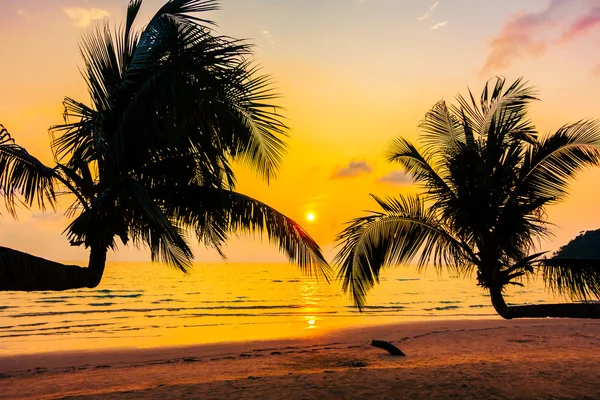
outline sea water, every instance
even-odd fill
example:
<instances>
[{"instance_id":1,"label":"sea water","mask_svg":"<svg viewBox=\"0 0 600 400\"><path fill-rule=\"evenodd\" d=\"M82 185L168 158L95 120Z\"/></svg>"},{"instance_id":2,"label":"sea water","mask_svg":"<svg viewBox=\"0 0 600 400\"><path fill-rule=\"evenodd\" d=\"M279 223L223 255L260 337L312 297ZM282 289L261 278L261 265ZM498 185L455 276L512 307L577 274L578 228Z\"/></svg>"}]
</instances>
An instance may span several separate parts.
<instances>
[{"instance_id":1,"label":"sea water","mask_svg":"<svg viewBox=\"0 0 600 400\"><path fill-rule=\"evenodd\" d=\"M103 280L97 288L71 290L60 292L0 292L0 355L96 349L167 346L294 337L316 334L338 328L437 319L466 319L499 318L491 306L489 295L475 284L475 280L436 274L432 269L420 275L410 266L386 269L379 283L368 295L366 307L362 313L355 308L347 294L343 293L339 282L329 283L302 275L296 267L286 264L196 264L188 275L165 265L141 262L108 262ZM510 289L505 298L509 304L537 304L554 300L545 290L541 281Z\"/></svg>"}]
</instances>

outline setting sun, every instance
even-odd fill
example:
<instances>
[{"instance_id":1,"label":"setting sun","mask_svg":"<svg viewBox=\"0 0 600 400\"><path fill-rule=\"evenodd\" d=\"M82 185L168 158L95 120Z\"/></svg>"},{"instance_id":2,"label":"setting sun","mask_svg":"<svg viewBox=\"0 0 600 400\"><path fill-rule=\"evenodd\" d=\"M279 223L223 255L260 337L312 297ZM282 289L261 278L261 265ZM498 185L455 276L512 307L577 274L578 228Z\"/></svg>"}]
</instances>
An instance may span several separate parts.
<instances>
[{"instance_id":1,"label":"setting sun","mask_svg":"<svg viewBox=\"0 0 600 400\"><path fill-rule=\"evenodd\" d=\"M315 220L315 214L311 212L306 215L306 219L311 222Z\"/></svg>"}]
</instances>

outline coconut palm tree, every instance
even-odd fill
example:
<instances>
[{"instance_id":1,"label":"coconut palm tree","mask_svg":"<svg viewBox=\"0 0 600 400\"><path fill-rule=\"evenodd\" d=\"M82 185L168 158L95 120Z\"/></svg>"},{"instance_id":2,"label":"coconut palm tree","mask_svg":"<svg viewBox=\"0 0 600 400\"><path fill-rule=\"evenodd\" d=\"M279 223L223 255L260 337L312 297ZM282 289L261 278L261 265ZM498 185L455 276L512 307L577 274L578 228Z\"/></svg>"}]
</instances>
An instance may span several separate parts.
<instances>
[{"instance_id":1,"label":"coconut palm tree","mask_svg":"<svg viewBox=\"0 0 600 400\"><path fill-rule=\"evenodd\" d=\"M453 274L470 277L476 274L479 286L489 290L493 307L504 318L551 316L562 317L600 317L600 306L596 304L576 304L507 306L502 293L508 285L523 285L523 280L537 275L542 276L549 289L581 299L600 296L600 269L592 263L569 264L568 260L545 260L537 248L541 239L550 234L545 208L564 199L568 192L568 184L584 167L600 165L600 126L597 121L585 120L563 126L551 135L538 135L533 124L527 117L527 106L537 98L534 89L520 79L509 85L500 77L487 83L478 104L470 92L468 97L458 96L456 105L449 106L443 101L438 102L426 115L420 126L421 149L400 136L389 147L388 160L401 165L405 171L422 190L418 195L400 195L396 198L373 197L381 209L352 221L337 237L339 250L335 259L341 266L339 273L345 291L349 292L359 308L364 305L367 292L377 282L381 269L386 266L410 263L416 259L420 270L431 264L439 271L445 267Z\"/></svg>"},{"instance_id":2,"label":"coconut palm tree","mask_svg":"<svg viewBox=\"0 0 600 400\"><path fill-rule=\"evenodd\" d=\"M60 290L79 287L96 287L102 278L108 248L116 248L116 240L150 248L152 260L163 261L187 272L194 257L187 238L191 233L200 242L219 251L231 232L264 233L305 271L327 276L328 267L317 244L297 223L262 202L236 192L232 162L238 161L251 167L267 181L274 178L285 150L287 128L272 101L275 97L268 76L259 75L252 61L250 44L214 33L210 22L199 18L199 13L217 9L215 0L169 0L141 31L135 31L134 25L142 0L130 0L125 25L112 31L107 25L87 33L81 41L85 77L93 104L87 105L70 98L65 98L65 123L51 128L55 165L48 168L15 143L4 128L0 137L0 188L10 213L14 214L16 202L43 207L56 205L57 193L70 192L75 200L66 213L74 219L64 232L72 245L90 248L89 267L65 266L5 248L0 249L0 290Z\"/></svg>"}]
</instances>

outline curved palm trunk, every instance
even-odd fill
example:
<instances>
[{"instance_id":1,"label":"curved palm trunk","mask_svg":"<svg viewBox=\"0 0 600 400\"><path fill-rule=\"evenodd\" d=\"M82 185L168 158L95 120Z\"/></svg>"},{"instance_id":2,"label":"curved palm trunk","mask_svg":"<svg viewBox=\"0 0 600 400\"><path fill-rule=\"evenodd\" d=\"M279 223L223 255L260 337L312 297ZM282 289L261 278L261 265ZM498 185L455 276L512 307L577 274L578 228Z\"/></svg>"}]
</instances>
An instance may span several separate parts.
<instances>
[{"instance_id":1,"label":"curved palm trunk","mask_svg":"<svg viewBox=\"0 0 600 400\"><path fill-rule=\"evenodd\" d=\"M0 247L0 291L38 291L53 290L57 291L78 288L94 288L100 283L105 267L107 248L103 246L92 246L90 253L89 263L87 268L71 265L65 265L5 247Z\"/></svg>"},{"instance_id":2,"label":"curved palm trunk","mask_svg":"<svg viewBox=\"0 0 600 400\"><path fill-rule=\"evenodd\" d=\"M548 317L561 318L600 318L600 304L594 303L590 304L584 303L574 303L552 304L514 306L507 305L502 295L502 287L490 288L490 293L492 304L495 309L501 317L506 319L523 318L544 318Z\"/></svg>"}]
</instances>

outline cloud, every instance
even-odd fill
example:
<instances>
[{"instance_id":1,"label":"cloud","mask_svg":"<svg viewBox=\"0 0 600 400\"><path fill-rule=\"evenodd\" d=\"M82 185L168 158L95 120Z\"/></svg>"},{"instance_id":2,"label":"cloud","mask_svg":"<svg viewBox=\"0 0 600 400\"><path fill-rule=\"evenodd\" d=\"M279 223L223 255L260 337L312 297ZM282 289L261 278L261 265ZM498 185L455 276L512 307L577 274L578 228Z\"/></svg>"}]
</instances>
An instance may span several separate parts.
<instances>
[{"instance_id":1,"label":"cloud","mask_svg":"<svg viewBox=\"0 0 600 400\"><path fill-rule=\"evenodd\" d=\"M567 4L568 0L552 0L547 8L539 12L522 13L511 18L504 24L499 34L493 38L489 45L490 51L482 69L483 74L493 70L507 67L516 59L523 56L535 56L544 53L547 47L547 40L539 37L544 35L545 31L556 24L556 17L561 17L561 9Z\"/></svg>"},{"instance_id":2,"label":"cloud","mask_svg":"<svg viewBox=\"0 0 600 400\"><path fill-rule=\"evenodd\" d=\"M413 182L412 178L403 171L393 171L378 179L378 182L382 183L395 184L409 184Z\"/></svg>"},{"instance_id":3,"label":"cloud","mask_svg":"<svg viewBox=\"0 0 600 400\"><path fill-rule=\"evenodd\" d=\"M445 20L445 21L438 23L430 27L430 29L436 30L447 25L448 21L449 20Z\"/></svg>"},{"instance_id":4,"label":"cloud","mask_svg":"<svg viewBox=\"0 0 600 400\"><path fill-rule=\"evenodd\" d=\"M100 20L105 18L111 14L108 11L96 8L87 9L81 8L70 8L66 7L62 9L73 22L73 26L83 28L90 26L94 20Z\"/></svg>"},{"instance_id":5,"label":"cloud","mask_svg":"<svg viewBox=\"0 0 600 400\"><path fill-rule=\"evenodd\" d=\"M434 9L439 5L440 1L441 0L438 0L433 4L423 16L419 17L418 16L418 20L423 20L429 17L429 16Z\"/></svg>"},{"instance_id":6,"label":"cloud","mask_svg":"<svg viewBox=\"0 0 600 400\"><path fill-rule=\"evenodd\" d=\"M25 9L18 9L16 13L20 16L24 18L29 18L30 16L29 12Z\"/></svg>"},{"instance_id":7,"label":"cloud","mask_svg":"<svg viewBox=\"0 0 600 400\"><path fill-rule=\"evenodd\" d=\"M597 77L600 77L600 64L596 64L593 68L592 70L592 74Z\"/></svg>"},{"instance_id":8,"label":"cloud","mask_svg":"<svg viewBox=\"0 0 600 400\"><path fill-rule=\"evenodd\" d=\"M273 38L273 36L269 31L265 29L266 30L262 30L261 32L270 42L274 44L275 42Z\"/></svg>"},{"instance_id":9,"label":"cloud","mask_svg":"<svg viewBox=\"0 0 600 400\"><path fill-rule=\"evenodd\" d=\"M563 34L559 40L559 42L567 42L572 40L580 36L585 34L596 26L600 26L600 6L596 6L589 10L587 14L580 17L573 22L567 31Z\"/></svg>"},{"instance_id":10,"label":"cloud","mask_svg":"<svg viewBox=\"0 0 600 400\"><path fill-rule=\"evenodd\" d=\"M367 174L371 172L372 168L364 161L354 161L349 163L349 165L344 167L339 168L333 173L332 178L343 178L356 177L362 174Z\"/></svg>"}]
</instances>

